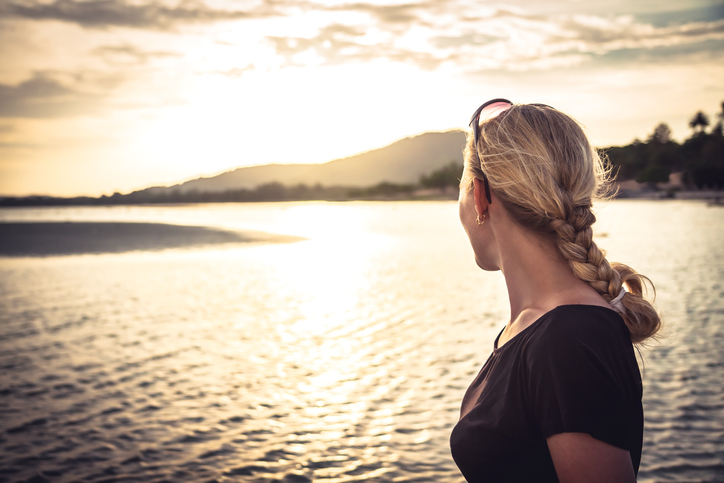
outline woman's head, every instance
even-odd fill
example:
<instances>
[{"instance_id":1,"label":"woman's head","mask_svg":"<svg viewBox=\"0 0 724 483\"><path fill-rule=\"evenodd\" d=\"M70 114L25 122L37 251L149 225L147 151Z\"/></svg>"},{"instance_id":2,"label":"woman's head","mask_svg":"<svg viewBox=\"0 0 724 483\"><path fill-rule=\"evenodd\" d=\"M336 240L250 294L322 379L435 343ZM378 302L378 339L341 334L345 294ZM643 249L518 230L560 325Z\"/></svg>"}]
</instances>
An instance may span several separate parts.
<instances>
[{"instance_id":1,"label":"woman's head","mask_svg":"<svg viewBox=\"0 0 724 483\"><path fill-rule=\"evenodd\" d=\"M539 105L514 105L497 116L484 122L479 128L479 139L477 150L474 145L473 136L469 136L465 154L465 169L461 189L471 189L473 177L482 178L487 177L490 187L502 201L510 213L525 227L545 229L546 213L562 213L574 206L590 207L592 199L606 181L606 171L597 153L591 146L581 126L570 117L550 107Z\"/></svg>"},{"instance_id":2,"label":"woman's head","mask_svg":"<svg viewBox=\"0 0 724 483\"><path fill-rule=\"evenodd\" d=\"M473 135L469 135L465 153L465 166L460 189L468 191L472 188L474 178L487 179L489 188L514 220L525 228L554 239L562 256L567 260L574 275L590 284L607 302L615 299L625 283L628 292L623 299L623 317L629 327L633 342L639 342L651 336L658 330L660 323L658 315L649 302L643 299L646 278L624 265L610 264L593 240L592 226L596 219L592 211L592 200L600 194L609 180L609 172L580 125L570 117L548 106L535 104L512 106L479 124L478 142L476 147Z\"/></svg>"}]
</instances>

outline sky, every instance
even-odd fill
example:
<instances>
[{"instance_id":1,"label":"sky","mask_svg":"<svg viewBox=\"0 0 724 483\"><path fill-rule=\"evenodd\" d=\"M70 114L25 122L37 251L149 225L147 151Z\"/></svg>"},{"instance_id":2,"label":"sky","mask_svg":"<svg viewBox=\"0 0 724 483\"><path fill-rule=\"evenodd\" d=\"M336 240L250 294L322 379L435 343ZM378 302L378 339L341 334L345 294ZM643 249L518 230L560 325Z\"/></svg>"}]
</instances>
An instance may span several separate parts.
<instances>
[{"instance_id":1,"label":"sky","mask_svg":"<svg viewBox=\"0 0 724 483\"><path fill-rule=\"evenodd\" d=\"M541 0L494 2L458 0L353 1L135 0L0 0L0 195L100 195L171 184L240 167L272 163L320 163L374 149L423 132L465 128L475 107L490 98L505 97L517 103L536 102L548 104L573 116L585 126L597 147L627 144L636 138L645 139L661 121L671 126L674 138L682 141L691 133L688 122L699 109L713 118L724 100L724 0Z\"/></svg>"}]
</instances>

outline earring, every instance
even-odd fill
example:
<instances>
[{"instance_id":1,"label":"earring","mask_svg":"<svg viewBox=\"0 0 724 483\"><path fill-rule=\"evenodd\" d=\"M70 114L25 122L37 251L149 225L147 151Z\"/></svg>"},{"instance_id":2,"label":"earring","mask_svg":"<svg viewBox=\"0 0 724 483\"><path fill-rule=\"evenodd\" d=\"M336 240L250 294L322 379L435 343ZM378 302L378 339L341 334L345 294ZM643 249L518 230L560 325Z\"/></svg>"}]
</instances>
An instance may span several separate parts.
<instances>
[{"instance_id":1,"label":"earring","mask_svg":"<svg viewBox=\"0 0 724 483\"><path fill-rule=\"evenodd\" d=\"M485 223L486 219L486 215L484 214L481 216L483 217L481 222L480 215L478 215L476 220L478 225L481 226Z\"/></svg>"}]
</instances>

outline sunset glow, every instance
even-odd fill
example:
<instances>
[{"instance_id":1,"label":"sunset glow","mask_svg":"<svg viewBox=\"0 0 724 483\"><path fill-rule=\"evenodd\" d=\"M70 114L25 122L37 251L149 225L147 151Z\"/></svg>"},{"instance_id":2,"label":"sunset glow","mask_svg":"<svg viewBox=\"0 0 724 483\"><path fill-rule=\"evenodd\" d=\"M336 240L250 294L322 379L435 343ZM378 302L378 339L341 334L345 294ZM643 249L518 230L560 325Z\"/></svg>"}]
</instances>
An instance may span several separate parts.
<instances>
[{"instance_id":1,"label":"sunset glow","mask_svg":"<svg viewBox=\"0 0 724 483\"><path fill-rule=\"evenodd\" d=\"M587 126L597 146L623 144L648 135L659 121L669 123L677 140L689 135L688 121L696 110L714 113L723 99L724 6L716 0L587 3L568 0L502 3L467 2L393 3L200 1L196 2L16 0L0 7L0 195L96 195L169 184L242 166L272 163L319 163L373 149L421 132L464 128L475 106L492 97L505 97L517 102L543 102L567 111Z\"/></svg>"}]
</instances>

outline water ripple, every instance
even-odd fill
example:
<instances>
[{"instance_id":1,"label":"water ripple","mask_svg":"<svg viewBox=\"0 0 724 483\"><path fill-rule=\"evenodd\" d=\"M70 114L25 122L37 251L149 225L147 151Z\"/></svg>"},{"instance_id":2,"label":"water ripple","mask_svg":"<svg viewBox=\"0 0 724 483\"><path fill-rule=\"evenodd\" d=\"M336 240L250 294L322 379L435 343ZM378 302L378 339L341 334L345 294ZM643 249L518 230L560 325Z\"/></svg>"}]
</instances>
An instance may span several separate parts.
<instances>
[{"instance_id":1,"label":"water ripple","mask_svg":"<svg viewBox=\"0 0 724 483\"><path fill-rule=\"evenodd\" d=\"M284 216L326 226L331 212L341 227L320 239L289 245L256 246L231 249L2 260L0 276L0 481L107 482L169 481L330 482L377 481L462 482L449 454L448 439L463 393L490 351L492 341L505 320L507 300L499 278L476 270L452 203L349 204L290 205ZM671 227L666 203L627 204L611 203L605 243L612 257L637 267L658 283L660 306L666 310L667 333L660 346L644 352L645 445L639 481L716 481L724 471L724 389L721 384L724 332L722 216L701 205L679 204L681 226ZM242 205L224 215L262 219L261 212L282 224L284 218L264 206ZM655 232L654 247L631 242ZM699 236L689 252L682 249L694 228ZM182 219L175 207L153 212Z\"/></svg>"}]
</instances>

